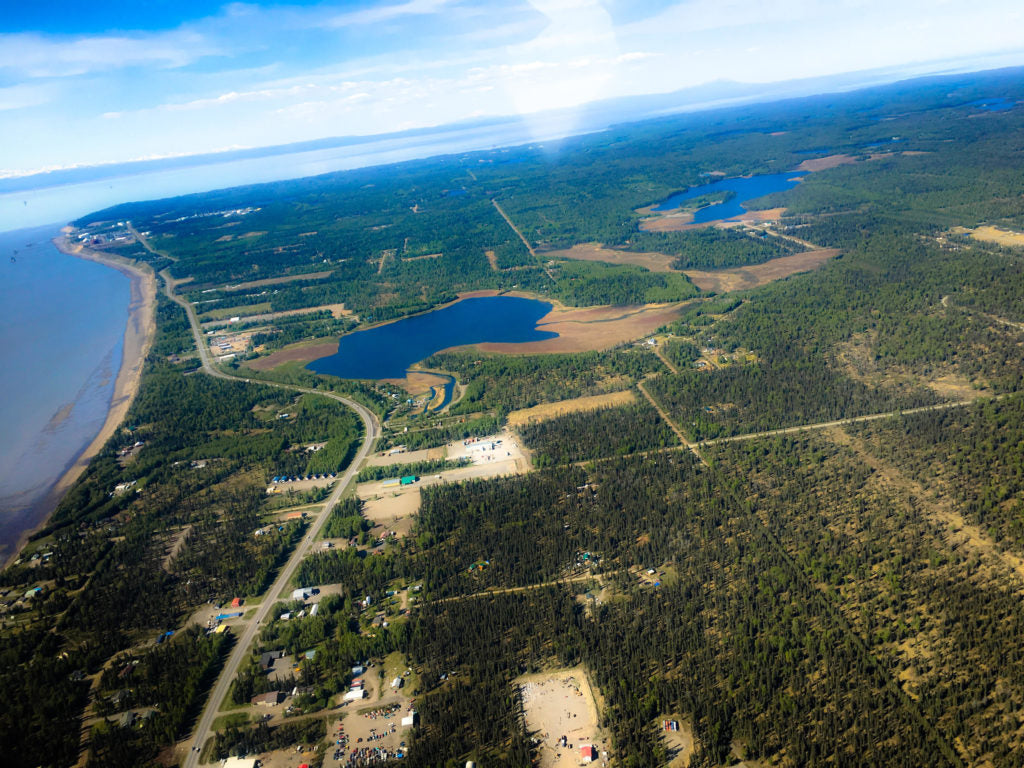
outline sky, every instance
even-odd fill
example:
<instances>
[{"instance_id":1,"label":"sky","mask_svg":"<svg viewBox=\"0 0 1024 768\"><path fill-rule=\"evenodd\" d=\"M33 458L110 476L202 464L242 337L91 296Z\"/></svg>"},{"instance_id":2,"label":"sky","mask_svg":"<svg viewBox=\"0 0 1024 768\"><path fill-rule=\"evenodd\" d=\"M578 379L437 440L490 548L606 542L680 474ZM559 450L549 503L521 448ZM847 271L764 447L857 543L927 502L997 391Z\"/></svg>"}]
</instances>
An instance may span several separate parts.
<instances>
[{"instance_id":1,"label":"sky","mask_svg":"<svg viewBox=\"0 0 1024 768\"><path fill-rule=\"evenodd\" d=\"M67 167L263 146L337 136L376 134L492 116L525 115L611 97L665 92L718 81L765 83L884 68L917 73L940 70L950 62L1024 64L1024 5L1017 0L513 0L356 0L341 2L197 2L193 0L0 0L0 177ZM570 109L565 130L572 132Z\"/></svg>"}]
</instances>

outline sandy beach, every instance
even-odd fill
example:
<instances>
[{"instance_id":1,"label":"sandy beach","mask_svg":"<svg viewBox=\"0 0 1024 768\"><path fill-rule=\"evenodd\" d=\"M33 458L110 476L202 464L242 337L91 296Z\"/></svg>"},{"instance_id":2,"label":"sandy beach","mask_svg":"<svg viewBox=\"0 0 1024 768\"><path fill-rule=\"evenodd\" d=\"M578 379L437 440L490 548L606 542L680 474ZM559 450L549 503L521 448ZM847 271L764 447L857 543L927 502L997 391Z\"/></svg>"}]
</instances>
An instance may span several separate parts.
<instances>
[{"instance_id":1,"label":"sandy beach","mask_svg":"<svg viewBox=\"0 0 1024 768\"><path fill-rule=\"evenodd\" d=\"M41 504L46 511L45 517L33 529L23 532L7 561L16 559L32 534L47 524L50 517L65 494L81 475L91 460L122 423L139 389L144 363L155 333L156 282L154 273L148 266L95 251L69 241L66 234L72 230L65 227L62 236L54 239L54 245L63 253L111 267L125 274L130 280L130 303L124 338L122 358L107 416L100 431L59 479Z\"/></svg>"}]
</instances>

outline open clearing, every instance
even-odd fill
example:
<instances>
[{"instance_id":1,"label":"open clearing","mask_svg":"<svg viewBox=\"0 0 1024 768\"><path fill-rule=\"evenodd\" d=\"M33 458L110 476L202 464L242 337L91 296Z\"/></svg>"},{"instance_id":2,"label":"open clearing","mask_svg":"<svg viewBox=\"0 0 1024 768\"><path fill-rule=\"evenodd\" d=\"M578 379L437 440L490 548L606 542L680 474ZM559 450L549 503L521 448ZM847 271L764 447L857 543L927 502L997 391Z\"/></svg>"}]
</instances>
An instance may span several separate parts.
<instances>
[{"instance_id":1,"label":"open clearing","mask_svg":"<svg viewBox=\"0 0 1024 768\"><path fill-rule=\"evenodd\" d=\"M684 272L696 286L704 290L720 293L754 288L799 272L809 271L820 266L840 253L839 249L820 249L777 258L761 264L713 271L689 270Z\"/></svg>"},{"instance_id":2,"label":"open clearing","mask_svg":"<svg viewBox=\"0 0 1024 768\"><path fill-rule=\"evenodd\" d=\"M405 464L423 461L444 459L446 455L446 447L442 446L409 452L405 451L397 452L386 451L369 456L366 461L366 466L385 466L395 464Z\"/></svg>"},{"instance_id":3,"label":"open clearing","mask_svg":"<svg viewBox=\"0 0 1024 768\"><path fill-rule=\"evenodd\" d=\"M835 154L833 155L805 160L798 165L796 170L813 172L832 168L858 162L857 158L851 155L845 154Z\"/></svg>"},{"instance_id":4,"label":"open clearing","mask_svg":"<svg viewBox=\"0 0 1024 768\"><path fill-rule=\"evenodd\" d=\"M986 242L991 242L1003 246L1015 246L1019 247L1024 246L1024 233L1017 232L1003 229L989 225L976 227L973 231L965 229L962 231L969 232L971 237L974 239Z\"/></svg>"},{"instance_id":5,"label":"open clearing","mask_svg":"<svg viewBox=\"0 0 1024 768\"><path fill-rule=\"evenodd\" d=\"M524 676L517 681L522 698L527 732L540 740L539 752L541 768L566 768L582 764L581 747L594 744L598 753L597 764L606 765L610 742L608 735L598 727L599 719L598 704L585 671L579 667Z\"/></svg>"},{"instance_id":6,"label":"open clearing","mask_svg":"<svg viewBox=\"0 0 1024 768\"><path fill-rule=\"evenodd\" d=\"M686 768L690 763L696 751L692 728L689 720L678 714L673 714L658 718L657 725L667 749L669 760L667 764L668 768ZM678 726L678 730L666 730L665 722L673 722Z\"/></svg>"},{"instance_id":7,"label":"open clearing","mask_svg":"<svg viewBox=\"0 0 1024 768\"><path fill-rule=\"evenodd\" d=\"M636 265L654 272L665 272L674 271L671 265L676 257L658 252L636 252L607 248L599 243L593 242L574 245L568 249L543 252L540 256L548 258L604 262L619 265Z\"/></svg>"},{"instance_id":8,"label":"open clearing","mask_svg":"<svg viewBox=\"0 0 1024 768\"><path fill-rule=\"evenodd\" d=\"M420 477L415 483L405 486L385 486L386 480L363 483L356 486L356 494L364 502L363 515L370 521L402 536L408 535L412 528L415 514L419 512L422 488L448 482L459 482L471 479L485 479L524 473L530 470L530 463L518 441L511 433L505 431L500 434L477 439L470 443L454 442L444 447L415 452L373 457L377 464L402 463L445 457L454 460L467 457L474 461L470 465ZM492 446L486 450L473 449L475 447Z\"/></svg>"},{"instance_id":9,"label":"open clearing","mask_svg":"<svg viewBox=\"0 0 1024 768\"><path fill-rule=\"evenodd\" d=\"M537 330L557 332L558 338L539 341L519 343L485 343L474 345L480 350L485 352L513 354L566 353L608 349L617 345L648 335L658 328L675 320L684 305L680 304L652 304L640 306L608 306L573 308L554 303L553 309L538 322Z\"/></svg>"},{"instance_id":10,"label":"open clearing","mask_svg":"<svg viewBox=\"0 0 1024 768\"><path fill-rule=\"evenodd\" d=\"M245 362L246 366L254 370L261 371L269 370L288 362L301 362L305 363L334 354L338 351L338 337L332 337L314 343L304 342L278 350L265 357Z\"/></svg>"},{"instance_id":11,"label":"open clearing","mask_svg":"<svg viewBox=\"0 0 1024 768\"><path fill-rule=\"evenodd\" d=\"M333 270L309 273L273 278L268 278L251 281L220 287L218 290L227 292L280 284L305 280L314 280L326 278L333 274Z\"/></svg>"},{"instance_id":12,"label":"open clearing","mask_svg":"<svg viewBox=\"0 0 1024 768\"><path fill-rule=\"evenodd\" d=\"M255 314L246 315L245 310L251 310L255 307L269 306L269 303L265 305L261 304L244 307L231 308L230 315L239 317L241 321L248 322L270 320L277 318L308 314L327 310L336 319L347 316L352 316L353 312L343 304L331 304L277 312L263 312ZM204 329L210 329L230 324L231 319L204 322L200 323ZM227 310L216 310L216 314L226 314Z\"/></svg>"},{"instance_id":13,"label":"open clearing","mask_svg":"<svg viewBox=\"0 0 1024 768\"><path fill-rule=\"evenodd\" d=\"M740 215L731 218L701 223L693 223L693 213L670 213L656 218L646 219L640 222L639 227L642 231L659 232L667 232L684 231L712 226L725 226L748 222L772 221L781 218L786 209L782 207L767 209L746 211Z\"/></svg>"},{"instance_id":14,"label":"open clearing","mask_svg":"<svg viewBox=\"0 0 1024 768\"><path fill-rule=\"evenodd\" d=\"M631 389L599 395L582 397L551 403L541 404L530 408L511 412L508 417L508 426L517 427L526 424L548 420L571 413L591 411L606 407L622 406L635 402L635 394Z\"/></svg>"}]
</instances>

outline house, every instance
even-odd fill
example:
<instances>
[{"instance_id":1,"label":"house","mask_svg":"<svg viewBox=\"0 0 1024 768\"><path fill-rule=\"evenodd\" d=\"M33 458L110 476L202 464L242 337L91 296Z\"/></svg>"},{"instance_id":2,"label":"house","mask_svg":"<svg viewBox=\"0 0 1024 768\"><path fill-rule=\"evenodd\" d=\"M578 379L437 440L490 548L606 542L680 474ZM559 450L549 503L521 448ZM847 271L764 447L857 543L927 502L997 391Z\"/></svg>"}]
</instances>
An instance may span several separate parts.
<instances>
[{"instance_id":1,"label":"house","mask_svg":"<svg viewBox=\"0 0 1024 768\"><path fill-rule=\"evenodd\" d=\"M124 728L133 726L137 719L137 714L133 711L130 710L123 713L119 722L120 727Z\"/></svg>"},{"instance_id":2,"label":"house","mask_svg":"<svg viewBox=\"0 0 1024 768\"><path fill-rule=\"evenodd\" d=\"M265 693L256 695L250 699L251 705L274 706L284 701L285 697L284 693L280 691L272 691Z\"/></svg>"},{"instance_id":3,"label":"house","mask_svg":"<svg viewBox=\"0 0 1024 768\"><path fill-rule=\"evenodd\" d=\"M267 671L273 668L275 660L284 657L284 650L276 650L274 651L265 652L261 655L260 662L260 666L263 671Z\"/></svg>"}]
</instances>

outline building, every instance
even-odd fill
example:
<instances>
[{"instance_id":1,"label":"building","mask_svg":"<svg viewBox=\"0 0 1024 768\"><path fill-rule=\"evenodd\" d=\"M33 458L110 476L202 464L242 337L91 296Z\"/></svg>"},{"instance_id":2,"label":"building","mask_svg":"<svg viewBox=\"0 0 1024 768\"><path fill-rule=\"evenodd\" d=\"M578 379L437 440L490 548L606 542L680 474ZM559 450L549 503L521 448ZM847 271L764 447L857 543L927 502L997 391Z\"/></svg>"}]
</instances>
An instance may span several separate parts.
<instances>
[{"instance_id":1,"label":"building","mask_svg":"<svg viewBox=\"0 0 1024 768\"><path fill-rule=\"evenodd\" d=\"M257 764L257 760L254 758L243 758L234 756L226 759L226 760L223 764L223 768L256 768Z\"/></svg>"},{"instance_id":2,"label":"building","mask_svg":"<svg viewBox=\"0 0 1024 768\"><path fill-rule=\"evenodd\" d=\"M345 694L344 699L346 701L353 701L362 700L366 695L365 691L361 688L353 688Z\"/></svg>"},{"instance_id":3,"label":"building","mask_svg":"<svg viewBox=\"0 0 1024 768\"><path fill-rule=\"evenodd\" d=\"M300 600L304 601L310 597L311 593L309 589L305 588L301 588L293 591L291 596L292 600Z\"/></svg>"},{"instance_id":4,"label":"building","mask_svg":"<svg viewBox=\"0 0 1024 768\"><path fill-rule=\"evenodd\" d=\"M581 758L584 763L589 763L598 759L598 753L596 747L592 745L587 745L581 746Z\"/></svg>"},{"instance_id":5,"label":"building","mask_svg":"<svg viewBox=\"0 0 1024 768\"><path fill-rule=\"evenodd\" d=\"M274 706L283 702L285 698L285 694L280 691L270 691L270 692L259 694L251 698L250 703L254 705L270 706Z\"/></svg>"},{"instance_id":6,"label":"building","mask_svg":"<svg viewBox=\"0 0 1024 768\"><path fill-rule=\"evenodd\" d=\"M392 689L399 689L403 687L404 681L402 677L398 676L392 681L391 685Z\"/></svg>"},{"instance_id":7,"label":"building","mask_svg":"<svg viewBox=\"0 0 1024 768\"><path fill-rule=\"evenodd\" d=\"M236 597L231 600L230 607L235 608L241 607L243 602L242 598Z\"/></svg>"},{"instance_id":8,"label":"building","mask_svg":"<svg viewBox=\"0 0 1024 768\"><path fill-rule=\"evenodd\" d=\"M410 710L409 714L405 716L401 719L401 725L404 727L415 727L418 723L418 713L414 710Z\"/></svg>"},{"instance_id":9,"label":"building","mask_svg":"<svg viewBox=\"0 0 1024 768\"><path fill-rule=\"evenodd\" d=\"M273 667L276 660L281 658L285 655L283 650L277 650L273 651L265 652L261 655L260 664L262 670L267 671Z\"/></svg>"}]
</instances>

